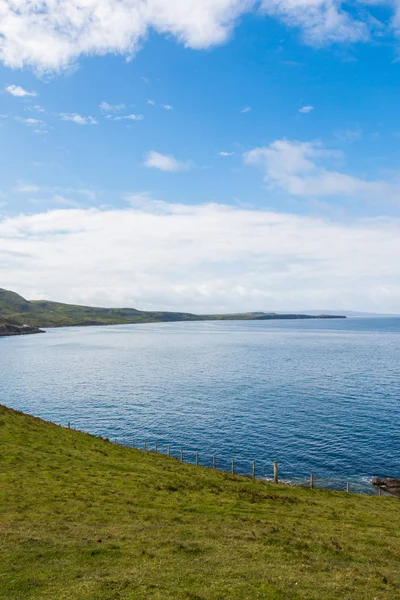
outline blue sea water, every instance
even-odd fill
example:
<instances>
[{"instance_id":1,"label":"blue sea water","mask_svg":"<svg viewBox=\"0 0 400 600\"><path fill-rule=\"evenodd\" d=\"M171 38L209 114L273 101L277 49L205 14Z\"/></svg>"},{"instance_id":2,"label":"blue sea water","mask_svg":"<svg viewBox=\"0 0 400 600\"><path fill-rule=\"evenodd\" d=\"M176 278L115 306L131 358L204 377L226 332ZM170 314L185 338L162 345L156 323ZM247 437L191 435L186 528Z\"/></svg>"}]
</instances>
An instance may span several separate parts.
<instances>
[{"instance_id":1,"label":"blue sea water","mask_svg":"<svg viewBox=\"0 0 400 600\"><path fill-rule=\"evenodd\" d=\"M374 476L400 476L400 319L383 318L379 319L350 318L341 320L165 323L104 327L51 329L46 334L0 339L0 403L52 421L96 434L139 446L146 440L148 448L165 452L169 443L175 456L184 448L184 459L194 462L197 450L201 464L211 466L214 454L219 468L228 469L234 456L238 473L251 473L251 461L256 460L258 476L271 477L273 460L278 460L281 478L293 481L308 477L311 472L340 489L348 479L359 490Z\"/></svg>"}]
</instances>

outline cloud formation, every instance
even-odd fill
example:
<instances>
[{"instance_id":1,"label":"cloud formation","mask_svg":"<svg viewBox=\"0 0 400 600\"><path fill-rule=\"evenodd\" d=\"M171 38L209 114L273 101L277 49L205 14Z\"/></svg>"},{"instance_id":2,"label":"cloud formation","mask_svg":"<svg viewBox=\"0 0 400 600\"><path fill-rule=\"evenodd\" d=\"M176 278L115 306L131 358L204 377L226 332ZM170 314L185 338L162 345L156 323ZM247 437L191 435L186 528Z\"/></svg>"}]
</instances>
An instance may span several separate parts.
<instances>
[{"instance_id":1,"label":"cloud formation","mask_svg":"<svg viewBox=\"0 0 400 600\"><path fill-rule=\"evenodd\" d=\"M85 125L97 125L98 123L96 119L91 116L82 116L78 114L74 113L61 113L60 116L62 120L66 121L70 121L82 126Z\"/></svg>"},{"instance_id":2,"label":"cloud formation","mask_svg":"<svg viewBox=\"0 0 400 600\"><path fill-rule=\"evenodd\" d=\"M104 113L115 113L125 109L126 108L125 104L112 105L105 101L103 101L99 106L100 110Z\"/></svg>"},{"instance_id":3,"label":"cloud formation","mask_svg":"<svg viewBox=\"0 0 400 600\"><path fill-rule=\"evenodd\" d=\"M377 180L369 180L351 176L328 167L329 163L342 157L340 153L326 149L318 142L302 142L283 139L275 141L266 147L255 148L244 155L244 159L247 164L258 166L263 170L265 182L270 186L292 195L303 196L340 196L352 197L361 195L379 197L383 194L387 199L400 202L400 184Z\"/></svg>"},{"instance_id":4,"label":"cloud formation","mask_svg":"<svg viewBox=\"0 0 400 600\"><path fill-rule=\"evenodd\" d=\"M390 0L354 0L364 9L357 18L348 8L348 3L339 0L84 0L4 0L0 4L0 59L5 65L15 68L29 66L39 71L58 71L71 65L82 55L116 53L127 56L133 56L151 29L161 34L174 36L177 41L190 48L201 49L226 42L241 16L249 12L269 15L303 31L306 42L320 45L335 42L350 42L366 40L370 37L373 20L368 15L366 4L386 4L392 12L392 27L397 29L400 9L397 2Z\"/></svg>"},{"instance_id":5,"label":"cloud formation","mask_svg":"<svg viewBox=\"0 0 400 600\"><path fill-rule=\"evenodd\" d=\"M177 160L174 156L170 154L166 155L155 151L151 151L146 154L144 165L150 168L155 168L163 171L172 172L184 171L190 168L190 163Z\"/></svg>"},{"instance_id":6,"label":"cloud formation","mask_svg":"<svg viewBox=\"0 0 400 600\"><path fill-rule=\"evenodd\" d=\"M5 88L5 89L8 93L16 97L36 97L38 93L34 92L30 92L19 86L15 85L10 85ZM1 41L0 39L0 43L1 45Z\"/></svg>"},{"instance_id":7,"label":"cloud formation","mask_svg":"<svg viewBox=\"0 0 400 600\"><path fill-rule=\"evenodd\" d=\"M361 219L345 224L319 218L211 204L191 206L154 201L147 195L140 194L125 210L74 209L49 211L0 219L0 277L3 287L14 289L30 298L47 298L63 301L115 306L132 306L145 309L190 310L200 312L251 310L355 309L396 312L400 304L400 221L396 219Z\"/></svg>"},{"instance_id":8,"label":"cloud formation","mask_svg":"<svg viewBox=\"0 0 400 600\"><path fill-rule=\"evenodd\" d=\"M299 109L299 112L304 114L308 114L314 110L314 107L310 105L306 105L308 106L303 106L303 107Z\"/></svg>"}]
</instances>

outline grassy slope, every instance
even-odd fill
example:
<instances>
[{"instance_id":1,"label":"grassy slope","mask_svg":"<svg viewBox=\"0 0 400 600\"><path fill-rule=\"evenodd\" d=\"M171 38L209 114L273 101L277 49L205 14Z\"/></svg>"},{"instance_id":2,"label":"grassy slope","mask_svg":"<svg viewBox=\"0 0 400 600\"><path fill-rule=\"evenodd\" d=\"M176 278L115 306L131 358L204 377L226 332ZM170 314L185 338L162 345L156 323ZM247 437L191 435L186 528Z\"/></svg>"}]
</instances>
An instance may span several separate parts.
<instances>
[{"instance_id":1,"label":"grassy slope","mask_svg":"<svg viewBox=\"0 0 400 600\"><path fill-rule=\"evenodd\" d=\"M230 599L386 599L399 597L400 579L400 504L396 499L348 495L341 493L276 486L188 465L163 456L122 447L0 407L0 598L8 600L141 599Z\"/></svg>"},{"instance_id":2,"label":"grassy slope","mask_svg":"<svg viewBox=\"0 0 400 600\"><path fill-rule=\"evenodd\" d=\"M114 309L82 306L46 301L28 301L14 292L6 290L0 288L0 314L6 320L19 325L26 324L41 327L50 327L74 325L100 325L137 323L144 322L198 320L199 318L194 315L187 313L152 312L140 311L130 308Z\"/></svg>"}]
</instances>

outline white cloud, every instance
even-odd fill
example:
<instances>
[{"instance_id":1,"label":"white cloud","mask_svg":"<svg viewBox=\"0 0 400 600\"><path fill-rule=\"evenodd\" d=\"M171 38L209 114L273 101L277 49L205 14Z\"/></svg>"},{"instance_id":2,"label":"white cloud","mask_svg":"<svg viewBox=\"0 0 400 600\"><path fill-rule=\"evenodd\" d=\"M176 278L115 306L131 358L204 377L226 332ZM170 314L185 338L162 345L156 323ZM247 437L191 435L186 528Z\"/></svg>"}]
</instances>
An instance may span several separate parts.
<instances>
[{"instance_id":1,"label":"white cloud","mask_svg":"<svg viewBox=\"0 0 400 600\"><path fill-rule=\"evenodd\" d=\"M340 0L263 0L261 8L266 14L283 19L289 26L302 28L307 42L319 45L324 45L334 42L351 42L367 40L370 34L369 32L368 17L364 22L356 20L346 8L346 3ZM365 4L364 0L355 0L359 5ZM375 3L381 3L382 0L371 0ZM391 0L382 1L389 4Z\"/></svg>"},{"instance_id":2,"label":"white cloud","mask_svg":"<svg viewBox=\"0 0 400 600\"><path fill-rule=\"evenodd\" d=\"M34 92L30 92L17 85L10 85L5 88L5 89L8 93L16 97L36 97L38 93ZM0 48L1 46L1 39L0 41ZM1 8L0 10L0 16L1 14Z\"/></svg>"},{"instance_id":3,"label":"white cloud","mask_svg":"<svg viewBox=\"0 0 400 600\"><path fill-rule=\"evenodd\" d=\"M234 155L234 152L230 152L222 151L220 153L219 151L219 156L226 157Z\"/></svg>"},{"instance_id":4,"label":"white cloud","mask_svg":"<svg viewBox=\"0 0 400 600\"><path fill-rule=\"evenodd\" d=\"M341 157L340 153L327 150L318 142L300 142L283 139L275 141L266 147L256 148L246 153L244 157L246 163L259 166L264 172L265 180L270 186L275 187L291 195L306 196L372 196L389 198L398 202L400 201L400 185L378 180L370 180L354 177L338 171L329 169L325 166L326 162Z\"/></svg>"},{"instance_id":5,"label":"white cloud","mask_svg":"<svg viewBox=\"0 0 400 600\"><path fill-rule=\"evenodd\" d=\"M35 118L27 118L15 117L15 120L26 125L33 131L36 133L46 133L47 127L46 123L43 121L39 119Z\"/></svg>"},{"instance_id":6,"label":"white cloud","mask_svg":"<svg viewBox=\"0 0 400 600\"><path fill-rule=\"evenodd\" d=\"M173 106L166 104L162 104L161 106L166 110L173 110Z\"/></svg>"},{"instance_id":7,"label":"white cloud","mask_svg":"<svg viewBox=\"0 0 400 600\"><path fill-rule=\"evenodd\" d=\"M75 123L79 125L97 125L98 123L96 119L91 116L82 116L78 114L74 113L61 113L60 116L62 120L66 121L70 121Z\"/></svg>"},{"instance_id":8,"label":"white cloud","mask_svg":"<svg viewBox=\"0 0 400 600\"><path fill-rule=\"evenodd\" d=\"M150 99L148 101L147 99L147 104L154 106L156 105L155 101Z\"/></svg>"},{"instance_id":9,"label":"white cloud","mask_svg":"<svg viewBox=\"0 0 400 600\"><path fill-rule=\"evenodd\" d=\"M300 113L307 114L313 111L314 109L314 107L310 105L306 105L308 106L304 106L301 108L299 110Z\"/></svg>"},{"instance_id":10,"label":"white cloud","mask_svg":"<svg viewBox=\"0 0 400 600\"><path fill-rule=\"evenodd\" d=\"M249 106L247 106L245 107L241 110L242 115L243 114L250 112L251 112L252 108Z\"/></svg>"},{"instance_id":11,"label":"white cloud","mask_svg":"<svg viewBox=\"0 0 400 600\"><path fill-rule=\"evenodd\" d=\"M145 167L156 168L165 171L174 172L187 170L190 166L190 162L183 162L178 160L170 154L166 155L159 153L155 151L151 151L147 153L144 163Z\"/></svg>"},{"instance_id":12,"label":"white cloud","mask_svg":"<svg viewBox=\"0 0 400 600\"><path fill-rule=\"evenodd\" d=\"M123 104L112 105L104 101L99 105L99 107L103 113L111 113L120 112L120 111L125 109L127 107Z\"/></svg>"},{"instance_id":13,"label":"white cloud","mask_svg":"<svg viewBox=\"0 0 400 600\"><path fill-rule=\"evenodd\" d=\"M365 0L354 0L362 9L357 18L347 2L339 0L122 0L42 0L4 0L0 5L0 59L8 66L15 68L30 66L40 71L56 71L68 67L82 55L103 55L107 53L117 53L130 57L136 53L151 29L161 34L174 36L177 41L190 48L201 49L226 42L240 17L249 12L255 12L275 17L303 31L306 41L313 44L366 40L370 37L373 20L367 9ZM394 18L392 24L396 29L400 10L394 0L371 0L367 4L385 4ZM145 83L149 83L148 77L141 77Z\"/></svg>"},{"instance_id":14,"label":"white cloud","mask_svg":"<svg viewBox=\"0 0 400 600\"><path fill-rule=\"evenodd\" d=\"M118 121L121 120L127 120L140 121L144 120L144 116L140 114L136 115L137 114L129 114L131 115L119 116L114 117L114 120Z\"/></svg>"},{"instance_id":15,"label":"white cloud","mask_svg":"<svg viewBox=\"0 0 400 600\"><path fill-rule=\"evenodd\" d=\"M153 309L187 310L201 312L248 310L294 310L339 308L396 312L400 304L400 221L396 219L359 219L346 224L318 218L210 204L192 206L155 202L139 194L137 205L124 210L74 209L48 211L33 215L22 215L0 219L0 257L2 285L31 297L40 296L62 301Z\"/></svg>"}]
</instances>

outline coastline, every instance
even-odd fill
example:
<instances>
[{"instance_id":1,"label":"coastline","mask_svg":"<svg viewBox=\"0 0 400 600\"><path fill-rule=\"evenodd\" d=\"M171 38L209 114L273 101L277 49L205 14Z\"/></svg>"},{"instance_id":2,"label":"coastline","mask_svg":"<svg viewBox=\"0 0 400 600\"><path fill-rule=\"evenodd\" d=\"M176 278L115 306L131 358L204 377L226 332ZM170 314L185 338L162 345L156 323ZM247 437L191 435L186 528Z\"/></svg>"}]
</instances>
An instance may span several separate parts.
<instances>
[{"instance_id":1,"label":"coastline","mask_svg":"<svg viewBox=\"0 0 400 600\"><path fill-rule=\"evenodd\" d=\"M0 323L0 337L5 337L36 334L44 333L46 332L38 328L40 327L23 325L24 326L15 325L7 323Z\"/></svg>"}]
</instances>

